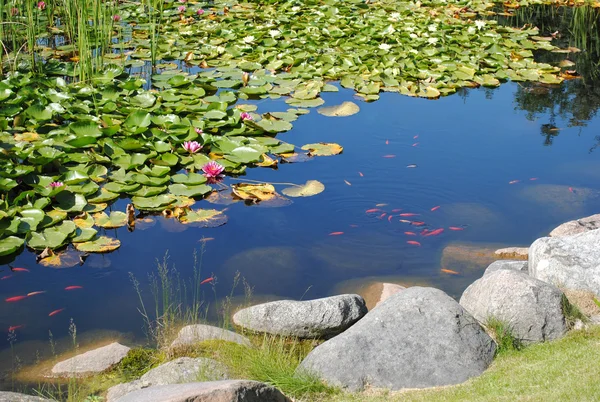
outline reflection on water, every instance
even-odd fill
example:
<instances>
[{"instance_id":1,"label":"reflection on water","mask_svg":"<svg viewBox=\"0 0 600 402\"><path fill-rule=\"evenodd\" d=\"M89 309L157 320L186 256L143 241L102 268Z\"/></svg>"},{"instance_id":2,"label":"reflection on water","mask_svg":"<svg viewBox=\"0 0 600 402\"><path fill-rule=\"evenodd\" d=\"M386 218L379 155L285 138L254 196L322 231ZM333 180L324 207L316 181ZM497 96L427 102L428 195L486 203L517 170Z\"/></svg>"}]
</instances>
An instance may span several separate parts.
<instances>
[{"instance_id":1,"label":"reflection on water","mask_svg":"<svg viewBox=\"0 0 600 402\"><path fill-rule=\"evenodd\" d=\"M49 329L57 339L67 336L71 317L76 322L79 334L103 328L136 335L138 340L144 341L138 300L129 278L130 271L141 281L147 302L151 302L146 279L167 250L183 280L192 276L193 250L202 247L202 238L215 238L206 244L201 277L217 276L214 296L211 287L204 289L212 306L230 294L235 272L243 272L258 298L316 298L365 286L375 281L436 286L456 297L486 268L492 248L526 245L567 220L597 213L600 208L600 156L593 148L600 130L598 83L595 71L599 56L596 25L585 37L567 38L569 32L579 32L573 24L577 9L561 15L554 7L519 10L511 23L522 26L524 19L535 21L544 36L559 30L563 44L583 49L578 53L538 54L541 59L554 62L569 59L582 78L567 81L564 85L551 87L524 83L507 83L496 89L474 89L435 101L419 100L384 92L378 102L360 104L361 113L345 118L328 118L313 111L297 120L293 130L279 136L298 145L320 141L341 143L345 151L340 156L316 158L309 163L282 164L277 171L266 168L248 169L249 180L303 183L314 178L325 184L325 191L314 197L296 199L284 208L264 208L237 203L223 205L200 201L196 207L226 209L228 224L217 228L185 227L161 216L150 217L132 233L122 228L109 232L123 242L121 248L107 255L90 255L83 264L65 269L52 269L36 264L34 253L24 252L10 264L30 270L11 274L8 265L0 266L0 276L13 275L0 282L0 292L4 299L37 291L47 292L14 303L0 302L0 329L18 325L16 347L30 351L21 355L36 356L30 345L46 345ZM355 99L350 91L322 94L328 106ZM289 106L282 101L255 101L260 111L286 111ZM120 198L111 209L124 211L128 201ZM0 337L0 348L9 353L9 343L6 336ZM241 286L232 293L233 300L243 300ZM482 258L476 250L465 251L465 246L487 249ZM436 229L445 229L432 236L421 235ZM68 286L82 286L76 291L64 291ZM49 317L49 312L65 308L61 313ZM229 177L227 185L237 182ZM365 212L377 208L377 214Z\"/></svg>"}]
</instances>

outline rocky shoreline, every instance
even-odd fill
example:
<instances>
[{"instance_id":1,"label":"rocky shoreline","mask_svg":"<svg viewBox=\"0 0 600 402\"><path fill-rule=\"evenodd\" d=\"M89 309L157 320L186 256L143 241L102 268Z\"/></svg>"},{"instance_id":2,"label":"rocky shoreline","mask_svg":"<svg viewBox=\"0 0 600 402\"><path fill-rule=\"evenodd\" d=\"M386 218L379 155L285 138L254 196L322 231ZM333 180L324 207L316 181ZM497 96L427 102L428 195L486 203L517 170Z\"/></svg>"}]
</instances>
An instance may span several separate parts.
<instances>
[{"instance_id":1,"label":"rocky shoreline","mask_svg":"<svg viewBox=\"0 0 600 402\"><path fill-rule=\"evenodd\" d=\"M370 311L362 295L346 294L306 301L283 300L260 304L239 310L233 317L234 324L244 331L288 337L325 340L307 355L296 371L315 374L327 384L351 391L361 391L369 387L397 390L459 384L484 372L493 361L497 347L491 323L502 323L516 340L525 345L559 339L570 330L600 322L597 306L581 301L600 297L600 214L559 225L546 237L538 239L528 248L499 249L494 255L501 259L490 264L481 277L466 288L458 302L439 289L417 286L405 288L397 284L381 283L379 301L369 303ZM179 357L152 369L136 380L109 388L106 398L107 402L212 400L217 401L290 401L279 390L260 382L230 378L228 367L217 361L206 358ZM52 369L51 376L80 377L103 372L118 364L129 352L129 347L114 343L58 363ZM234 342L244 347L252 348L250 340L240 334L220 328L199 324L183 327L171 345L171 349L189 346L208 340ZM43 401L47 399L0 391L0 401Z\"/></svg>"}]
</instances>

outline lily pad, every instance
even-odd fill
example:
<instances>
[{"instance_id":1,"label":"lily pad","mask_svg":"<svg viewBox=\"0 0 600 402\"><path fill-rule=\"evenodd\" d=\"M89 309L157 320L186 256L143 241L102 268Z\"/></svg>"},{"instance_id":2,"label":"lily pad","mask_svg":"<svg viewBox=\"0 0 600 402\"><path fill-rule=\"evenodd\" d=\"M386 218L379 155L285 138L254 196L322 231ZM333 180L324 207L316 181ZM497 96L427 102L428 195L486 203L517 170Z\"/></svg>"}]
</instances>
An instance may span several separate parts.
<instances>
[{"instance_id":1,"label":"lily pad","mask_svg":"<svg viewBox=\"0 0 600 402\"><path fill-rule=\"evenodd\" d=\"M221 211L216 210L212 209L200 209L198 210L189 210L183 215L179 217L180 222L184 224L188 224L192 223L197 224L201 227L217 227L223 225L227 222L227 216Z\"/></svg>"},{"instance_id":2,"label":"lily pad","mask_svg":"<svg viewBox=\"0 0 600 402\"><path fill-rule=\"evenodd\" d=\"M307 197L311 196L316 195L324 191L325 187L321 182L314 180L308 180L304 185L284 188L282 191L282 193L290 197Z\"/></svg>"},{"instance_id":3,"label":"lily pad","mask_svg":"<svg viewBox=\"0 0 600 402\"><path fill-rule=\"evenodd\" d=\"M103 212L98 213L93 216L96 226L98 226L107 229L117 228L125 226L127 223L127 214L123 212L119 211L112 211L109 216Z\"/></svg>"},{"instance_id":4,"label":"lily pad","mask_svg":"<svg viewBox=\"0 0 600 402\"><path fill-rule=\"evenodd\" d=\"M80 264L81 263L80 254L81 253L71 250L61 252L57 253L51 253L51 255L39 261L39 264L46 267L58 269L63 268L71 268Z\"/></svg>"},{"instance_id":5,"label":"lily pad","mask_svg":"<svg viewBox=\"0 0 600 402\"><path fill-rule=\"evenodd\" d=\"M339 105L319 108L317 111L320 114L330 117L344 117L354 115L360 111L360 107L353 102L346 101Z\"/></svg>"},{"instance_id":6,"label":"lily pad","mask_svg":"<svg viewBox=\"0 0 600 402\"><path fill-rule=\"evenodd\" d=\"M82 252L97 253L104 253L108 252L113 251L119 248L121 244L119 240L105 236L101 236L96 239L92 241L79 243L75 243L74 246L76 249Z\"/></svg>"},{"instance_id":7,"label":"lily pad","mask_svg":"<svg viewBox=\"0 0 600 402\"><path fill-rule=\"evenodd\" d=\"M20 249L24 244L24 240L18 237L10 236L0 240L0 256L10 255L10 254L14 253Z\"/></svg>"},{"instance_id":8,"label":"lily pad","mask_svg":"<svg viewBox=\"0 0 600 402\"><path fill-rule=\"evenodd\" d=\"M311 144L307 144L301 147L302 150L307 150L310 156L327 156L338 155L343 151L343 147L338 144L334 143L313 143Z\"/></svg>"},{"instance_id":9,"label":"lily pad","mask_svg":"<svg viewBox=\"0 0 600 402\"><path fill-rule=\"evenodd\" d=\"M233 194L237 197L243 200L249 200L254 202L265 201L269 200L275 197L276 192L274 186L268 183L256 184L238 183L231 186Z\"/></svg>"}]
</instances>

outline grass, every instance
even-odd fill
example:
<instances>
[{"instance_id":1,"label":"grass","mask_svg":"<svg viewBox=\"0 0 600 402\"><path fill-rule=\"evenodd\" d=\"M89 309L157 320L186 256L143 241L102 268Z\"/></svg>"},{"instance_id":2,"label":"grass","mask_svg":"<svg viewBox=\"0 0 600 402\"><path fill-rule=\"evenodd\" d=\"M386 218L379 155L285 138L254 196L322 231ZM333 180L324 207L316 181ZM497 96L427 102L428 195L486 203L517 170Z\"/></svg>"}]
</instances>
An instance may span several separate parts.
<instances>
[{"instance_id":1,"label":"grass","mask_svg":"<svg viewBox=\"0 0 600 402\"><path fill-rule=\"evenodd\" d=\"M493 318L487 319L486 325L485 325L489 333L497 344L496 355L519 350L523 348L523 345L521 341L513 335L512 331L509 325L500 320Z\"/></svg>"}]
</instances>

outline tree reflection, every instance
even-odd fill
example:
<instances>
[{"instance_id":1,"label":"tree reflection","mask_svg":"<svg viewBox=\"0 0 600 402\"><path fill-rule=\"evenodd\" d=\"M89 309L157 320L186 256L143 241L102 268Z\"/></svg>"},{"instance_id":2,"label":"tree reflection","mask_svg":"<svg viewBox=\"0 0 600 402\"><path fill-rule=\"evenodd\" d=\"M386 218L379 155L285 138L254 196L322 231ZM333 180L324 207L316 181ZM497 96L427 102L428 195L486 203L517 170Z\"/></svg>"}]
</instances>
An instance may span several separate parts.
<instances>
[{"instance_id":1,"label":"tree reflection","mask_svg":"<svg viewBox=\"0 0 600 402\"><path fill-rule=\"evenodd\" d=\"M542 114L549 115L548 121L541 125L540 132L544 139L544 145L551 145L553 138L560 133L555 124L557 118L568 121L567 127L583 127L597 114L600 107L600 34L600 10L589 7L530 6L517 10L513 17L498 17L500 23L519 27L529 23L540 28L540 35L547 36L554 34L558 40L554 41L561 49L578 48L581 52L573 51L567 53L551 52L540 52L535 56L538 61L563 67L563 71L575 69L580 78L568 80L559 86L528 82L520 84L515 96L516 107L527 112L526 117L532 121Z\"/></svg>"}]
</instances>

